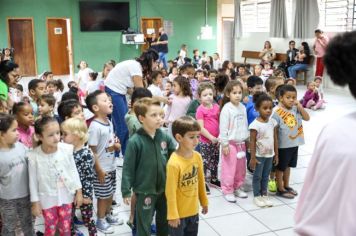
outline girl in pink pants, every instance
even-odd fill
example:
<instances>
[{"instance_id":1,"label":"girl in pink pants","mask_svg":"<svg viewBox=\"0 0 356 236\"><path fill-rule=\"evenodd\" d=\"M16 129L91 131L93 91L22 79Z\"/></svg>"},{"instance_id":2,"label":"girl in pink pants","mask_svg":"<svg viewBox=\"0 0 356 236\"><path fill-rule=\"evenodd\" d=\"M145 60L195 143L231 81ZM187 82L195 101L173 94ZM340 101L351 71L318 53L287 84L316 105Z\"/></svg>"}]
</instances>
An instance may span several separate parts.
<instances>
[{"instance_id":1,"label":"girl in pink pants","mask_svg":"<svg viewBox=\"0 0 356 236\"><path fill-rule=\"evenodd\" d=\"M221 164L222 162L221 173L221 186L225 199L229 202L237 202L235 197L246 198L247 194L240 189L244 182L246 173L246 153L245 140L247 140L249 136L247 117L245 106L241 103L243 89L241 83L232 79L226 86L220 116L220 124L219 124L222 153Z\"/></svg>"}]
</instances>

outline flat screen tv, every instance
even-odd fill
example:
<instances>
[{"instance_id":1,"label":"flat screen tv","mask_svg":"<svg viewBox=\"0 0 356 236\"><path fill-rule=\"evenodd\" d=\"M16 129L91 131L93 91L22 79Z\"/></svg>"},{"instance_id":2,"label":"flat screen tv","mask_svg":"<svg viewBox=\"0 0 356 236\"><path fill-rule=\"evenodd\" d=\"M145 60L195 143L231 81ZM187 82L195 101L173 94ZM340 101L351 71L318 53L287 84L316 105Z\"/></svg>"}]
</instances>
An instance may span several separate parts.
<instances>
[{"instance_id":1,"label":"flat screen tv","mask_svg":"<svg viewBox=\"0 0 356 236\"><path fill-rule=\"evenodd\" d=\"M79 2L80 16L80 25L81 31L116 31L125 30L130 27L129 22L130 21L129 14L129 2L99 2L83 1Z\"/></svg>"}]
</instances>

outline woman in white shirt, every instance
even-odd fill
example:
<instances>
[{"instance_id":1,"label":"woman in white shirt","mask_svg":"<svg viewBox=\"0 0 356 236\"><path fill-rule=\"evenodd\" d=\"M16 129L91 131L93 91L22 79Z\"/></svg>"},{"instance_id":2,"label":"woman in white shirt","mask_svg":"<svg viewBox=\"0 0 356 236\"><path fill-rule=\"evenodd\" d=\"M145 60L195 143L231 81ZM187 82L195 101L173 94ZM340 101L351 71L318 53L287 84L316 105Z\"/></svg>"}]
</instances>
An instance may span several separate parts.
<instances>
[{"instance_id":1,"label":"woman in white shirt","mask_svg":"<svg viewBox=\"0 0 356 236\"><path fill-rule=\"evenodd\" d=\"M128 111L128 107L126 97L127 94L130 94L133 88L144 87L144 79L147 75L151 74L152 70L156 65L156 61L158 60L158 53L154 50L150 49L142 53L140 57L133 60L128 60L118 63L109 73L107 77L104 82L105 84L105 92L111 96L113 104L112 122L113 122L115 133L120 140L122 147L122 152L124 155L126 148L126 144L129 136L128 129L125 122L125 116Z\"/></svg>"}]
</instances>

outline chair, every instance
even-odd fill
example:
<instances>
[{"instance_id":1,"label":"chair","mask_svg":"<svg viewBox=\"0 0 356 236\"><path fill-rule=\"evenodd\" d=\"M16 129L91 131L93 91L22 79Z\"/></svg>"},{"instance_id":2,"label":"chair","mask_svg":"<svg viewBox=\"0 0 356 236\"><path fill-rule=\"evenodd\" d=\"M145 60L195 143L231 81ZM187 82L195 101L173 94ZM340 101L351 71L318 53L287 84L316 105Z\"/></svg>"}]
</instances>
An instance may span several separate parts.
<instances>
[{"instance_id":1,"label":"chair","mask_svg":"<svg viewBox=\"0 0 356 236\"><path fill-rule=\"evenodd\" d=\"M297 71L297 75L296 82L301 81L302 81L305 86L307 83L308 77L308 73L306 73L310 70L309 69L313 67L314 63L314 59L315 59L314 55L310 55L310 57L308 67L306 70L299 70ZM302 73L303 77L301 79L300 76Z\"/></svg>"}]
</instances>

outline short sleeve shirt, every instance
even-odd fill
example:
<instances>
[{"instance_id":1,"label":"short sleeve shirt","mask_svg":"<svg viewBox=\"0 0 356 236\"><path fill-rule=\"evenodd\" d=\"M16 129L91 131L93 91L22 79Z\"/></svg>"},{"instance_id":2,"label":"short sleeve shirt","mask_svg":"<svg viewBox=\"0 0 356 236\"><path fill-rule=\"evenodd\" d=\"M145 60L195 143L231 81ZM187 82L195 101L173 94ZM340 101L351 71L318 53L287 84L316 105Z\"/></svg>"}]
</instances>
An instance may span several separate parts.
<instances>
[{"instance_id":1,"label":"short sleeve shirt","mask_svg":"<svg viewBox=\"0 0 356 236\"><path fill-rule=\"evenodd\" d=\"M158 50L158 52L167 53L168 53L168 44L159 44L157 48ZM166 33L165 33L160 36L158 41L168 41L168 37Z\"/></svg>"},{"instance_id":2,"label":"short sleeve shirt","mask_svg":"<svg viewBox=\"0 0 356 236\"><path fill-rule=\"evenodd\" d=\"M285 148L296 147L300 145L304 144L304 135L302 123L302 119L301 115L298 111L296 106L293 106L292 109L288 110L279 106L276 106L274 112L272 116L277 122L278 126L278 144L279 148Z\"/></svg>"},{"instance_id":3,"label":"short sleeve shirt","mask_svg":"<svg viewBox=\"0 0 356 236\"><path fill-rule=\"evenodd\" d=\"M267 122L263 122L259 121L256 119L250 124L249 129L251 130L255 130L257 131L256 142L256 156L261 157L273 157L275 153L274 152L274 129L277 125L277 121L275 119L271 118Z\"/></svg>"},{"instance_id":4,"label":"short sleeve shirt","mask_svg":"<svg viewBox=\"0 0 356 236\"><path fill-rule=\"evenodd\" d=\"M109 73L107 77L104 82L107 87L115 92L124 95L128 94L127 93L127 89L129 88L133 88L134 84L132 78L134 76L138 76L142 77L143 76L142 71L142 67L140 63L135 60L127 60L117 64Z\"/></svg>"},{"instance_id":5,"label":"short sleeve shirt","mask_svg":"<svg viewBox=\"0 0 356 236\"><path fill-rule=\"evenodd\" d=\"M89 134L88 145L91 146L96 146L96 149L101 167L105 172L115 171L115 165L114 142L114 132L112 123L108 120L107 124L101 122L97 120L93 120L90 125L88 130Z\"/></svg>"},{"instance_id":6,"label":"short sleeve shirt","mask_svg":"<svg viewBox=\"0 0 356 236\"><path fill-rule=\"evenodd\" d=\"M202 105L201 105L197 108L196 117L197 120L203 120L204 122L204 127L209 133L215 137L219 137L219 120L220 110L218 105L214 103L212 108L207 108ZM207 143L211 141L202 135L201 134L200 141L206 143Z\"/></svg>"}]
</instances>

